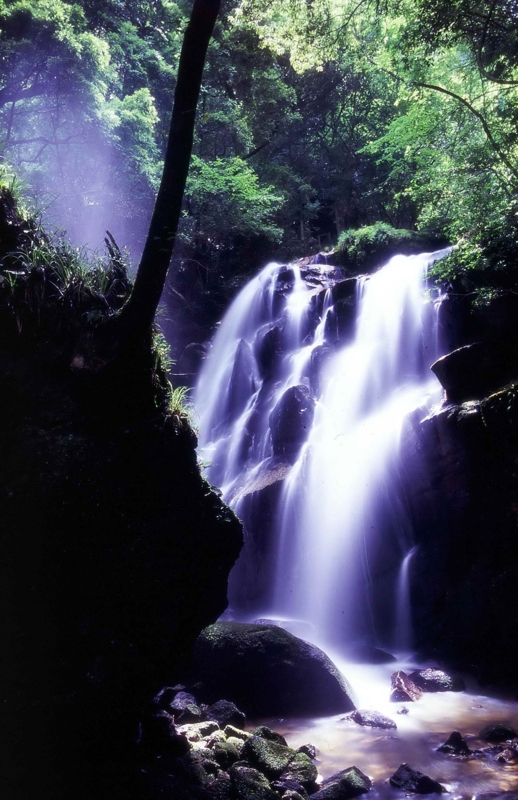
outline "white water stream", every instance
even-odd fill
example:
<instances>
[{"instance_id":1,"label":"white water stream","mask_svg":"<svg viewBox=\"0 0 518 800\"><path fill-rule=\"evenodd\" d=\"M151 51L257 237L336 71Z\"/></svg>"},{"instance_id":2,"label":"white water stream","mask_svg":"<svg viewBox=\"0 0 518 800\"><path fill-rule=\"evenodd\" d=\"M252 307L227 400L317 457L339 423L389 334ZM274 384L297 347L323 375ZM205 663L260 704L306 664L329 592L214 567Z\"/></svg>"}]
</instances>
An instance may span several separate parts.
<instances>
[{"instance_id":1,"label":"white water stream","mask_svg":"<svg viewBox=\"0 0 518 800\"><path fill-rule=\"evenodd\" d=\"M326 342L330 318L335 312L327 269L323 266L320 284L308 286L298 266L285 269L271 263L239 293L220 326L196 389L195 404L200 416L200 451L211 482L221 487L224 498L244 516L248 536L254 536L252 528L261 522L247 524L246 510L242 508L243 488L261 475L274 455L270 425L272 412L290 386L310 389L316 404L313 424L286 477L276 511L275 554L270 570L274 578L261 608L248 609L264 616L293 617L309 622L322 641L343 643L367 635L398 647L409 641L409 615L401 596L391 603L402 619L377 623L371 600L371 563L376 560L376 540L390 527L398 550L392 560L402 565L413 543L397 494L397 445L403 419L411 410L428 401L440 386L428 368L438 355L435 318L424 296L424 279L428 266L443 252L406 257L398 255L372 276L358 279L356 286L356 321L347 345ZM313 364L312 354L328 345L326 362L320 369ZM263 351L275 353L265 368ZM321 293L319 318L315 318L316 298ZM396 577L393 592L403 584ZM392 632L379 629L390 624Z\"/></svg>"}]
</instances>

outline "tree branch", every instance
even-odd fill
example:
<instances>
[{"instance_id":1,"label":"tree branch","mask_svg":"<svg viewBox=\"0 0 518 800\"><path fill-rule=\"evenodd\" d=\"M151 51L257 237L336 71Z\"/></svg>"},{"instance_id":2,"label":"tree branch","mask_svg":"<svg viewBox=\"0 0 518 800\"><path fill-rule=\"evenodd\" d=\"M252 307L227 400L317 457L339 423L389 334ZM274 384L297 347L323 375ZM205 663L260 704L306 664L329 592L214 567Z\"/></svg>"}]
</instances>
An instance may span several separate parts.
<instances>
[{"instance_id":1,"label":"tree branch","mask_svg":"<svg viewBox=\"0 0 518 800\"><path fill-rule=\"evenodd\" d=\"M503 164L507 167L514 177L518 180L518 171L511 163L499 145L494 138L483 115L466 100L462 97L451 91L439 86L421 82L417 82L415 85L435 91L439 92L456 100L467 108L480 122L488 140Z\"/></svg>"}]
</instances>

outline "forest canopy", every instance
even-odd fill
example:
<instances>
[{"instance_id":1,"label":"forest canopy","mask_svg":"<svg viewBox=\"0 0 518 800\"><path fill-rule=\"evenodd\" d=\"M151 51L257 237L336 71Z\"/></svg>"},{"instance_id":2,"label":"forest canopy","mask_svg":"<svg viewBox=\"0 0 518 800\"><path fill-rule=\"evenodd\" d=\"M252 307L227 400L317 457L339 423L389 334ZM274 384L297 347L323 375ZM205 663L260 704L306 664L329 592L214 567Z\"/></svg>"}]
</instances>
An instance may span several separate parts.
<instances>
[{"instance_id":1,"label":"forest canopy","mask_svg":"<svg viewBox=\"0 0 518 800\"><path fill-rule=\"evenodd\" d=\"M518 176L518 2L514 0L259 0L231 0L224 5L209 50L198 114L195 142L180 231L180 253L211 266L237 262L244 257L292 257L334 245L342 232L378 222L399 229L421 230L461 243L456 267L462 271L491 246L515 255ZM146 232L161 172L180 50L191 4L185 0L94 0L71 4L62 0L0 0L0 135L4 168L15 170L48 218L67 229L74 242L100 243L106 226L138 256Z\"/></svg>"}]
</instances>

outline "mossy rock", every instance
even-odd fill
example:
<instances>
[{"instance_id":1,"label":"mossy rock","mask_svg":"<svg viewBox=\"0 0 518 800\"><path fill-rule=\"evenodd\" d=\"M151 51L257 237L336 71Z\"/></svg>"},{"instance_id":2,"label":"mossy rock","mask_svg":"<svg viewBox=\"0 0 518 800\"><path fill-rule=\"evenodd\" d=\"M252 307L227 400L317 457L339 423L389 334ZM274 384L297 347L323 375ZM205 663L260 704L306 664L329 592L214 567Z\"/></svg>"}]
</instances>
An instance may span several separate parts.
<instances>
[{"instance_id":1,"label":"mossy rock","mask_svg":"<svg viewBox=\"0 0 518 800\"><path fill-rule=\"evenodd\" d=\"M354 709L351 690L347 682L333 663L319 648L294 636L278 626L220 622L205 628L196 641L193 657L193 668L197 679L203 682L205 692L214 698L224 696L232 700L248 714L260 716L280 715L307 716L322 716L335 714Z\"/></svg>"}]
</instances>

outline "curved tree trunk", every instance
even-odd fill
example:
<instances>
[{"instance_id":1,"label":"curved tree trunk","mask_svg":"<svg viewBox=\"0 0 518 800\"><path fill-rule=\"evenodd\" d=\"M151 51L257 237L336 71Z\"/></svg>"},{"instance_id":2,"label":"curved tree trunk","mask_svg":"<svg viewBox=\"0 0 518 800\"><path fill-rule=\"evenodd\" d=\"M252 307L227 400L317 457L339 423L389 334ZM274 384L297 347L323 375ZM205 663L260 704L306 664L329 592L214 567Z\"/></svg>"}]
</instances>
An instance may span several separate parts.
<instances>
[{"instance_id":1,"label":"curved tree trunk","mask_svg":"<svg viewBox=\"0 0 518 800\"><path fill-rule=\"evenodd\" d=\"M190 20L185 33L181 53L170 129L163 173L145 245L131 297L121 313L121 321L134 332L147 332L152 324L164 286L175 242L192 147L196 111L207 50L220 6L220 0L195 0Z\"/></svg>"}]
</instances>

